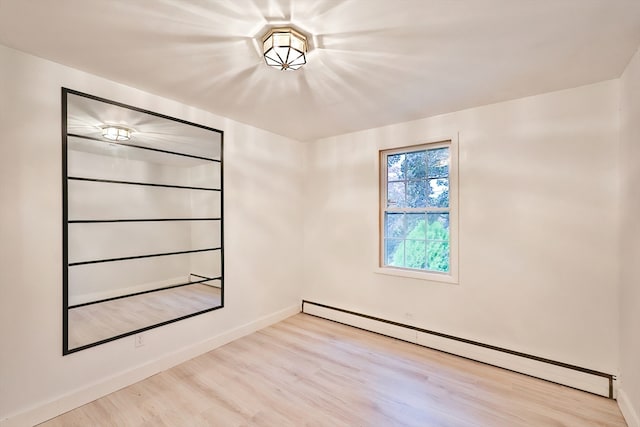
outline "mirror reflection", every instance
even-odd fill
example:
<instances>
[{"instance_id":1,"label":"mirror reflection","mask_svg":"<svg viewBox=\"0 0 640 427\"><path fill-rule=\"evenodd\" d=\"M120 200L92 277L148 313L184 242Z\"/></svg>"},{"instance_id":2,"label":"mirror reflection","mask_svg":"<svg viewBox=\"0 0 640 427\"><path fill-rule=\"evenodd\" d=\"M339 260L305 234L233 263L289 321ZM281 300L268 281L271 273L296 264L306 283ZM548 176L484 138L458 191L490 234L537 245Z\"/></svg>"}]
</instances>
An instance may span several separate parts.
<instances>
[{"instance_id":1,"label":"mirror reflection","mask_svg":"<svg viewBox=\"0 0 640 427\"><path fill-rule=\"evenodd\" d=\"M165 116L63 88L63 112L64 274L63 281L64 355L76 351L219 308L223 306L222 131Z\"/></svg>"}]
</instances>

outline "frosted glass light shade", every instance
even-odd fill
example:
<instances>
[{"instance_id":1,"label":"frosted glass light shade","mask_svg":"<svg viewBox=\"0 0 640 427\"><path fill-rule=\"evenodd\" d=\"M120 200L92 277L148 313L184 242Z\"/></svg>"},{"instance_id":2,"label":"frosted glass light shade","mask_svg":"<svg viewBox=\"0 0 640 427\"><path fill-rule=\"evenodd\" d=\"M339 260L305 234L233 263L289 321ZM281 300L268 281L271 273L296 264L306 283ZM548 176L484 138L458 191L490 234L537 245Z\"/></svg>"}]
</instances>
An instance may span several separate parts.
<instances>
[{"instance_id":1,"label":"frosted glass light shade","mask_svg":"<svg viewBox=\"0 0 640 427\"><path fill-rule=\"evenodd\" d=\"M306 63L307 43L307 39L304 35L293 29L287 27L285 28L272 28L263 38L263 52L266 64L272 67L285 71L296 70Z\"/></svg>"},{"instance_id":2,"label":"frosted glass light shade","mask_svg":"<svg viewBox=\"0 0 640 427\"><path fill-rule=\"evenodd\" d=\"M107 139L113 141L126 141L130 139L131 135L131 130L127 128L119 126L103 126L102 129L102 136Z\"/></svg>"}]
</instances>

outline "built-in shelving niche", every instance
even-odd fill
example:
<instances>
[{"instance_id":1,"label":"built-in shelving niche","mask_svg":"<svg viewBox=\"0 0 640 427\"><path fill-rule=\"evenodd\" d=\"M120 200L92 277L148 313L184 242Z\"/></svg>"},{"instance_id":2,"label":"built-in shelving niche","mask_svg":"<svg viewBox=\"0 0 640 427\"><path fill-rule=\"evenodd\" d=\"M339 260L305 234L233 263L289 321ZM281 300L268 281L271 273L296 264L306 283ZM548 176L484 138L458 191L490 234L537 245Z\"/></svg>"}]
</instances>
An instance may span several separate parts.
<instances>
[{"instance_id":1,"label":"built-in shelving niche","mask_svg":"<svg viewBox=\"0 0 640 427\"><path fill-rule=\"evenodd\" d=\"M62 88L63 230L63 354L67 354L220 308L224 306L223 192L222 131L72 90ZM112 141L103 137L103 128L109 124L130 130L130 140Z\"/></svg>"}]
</instances>

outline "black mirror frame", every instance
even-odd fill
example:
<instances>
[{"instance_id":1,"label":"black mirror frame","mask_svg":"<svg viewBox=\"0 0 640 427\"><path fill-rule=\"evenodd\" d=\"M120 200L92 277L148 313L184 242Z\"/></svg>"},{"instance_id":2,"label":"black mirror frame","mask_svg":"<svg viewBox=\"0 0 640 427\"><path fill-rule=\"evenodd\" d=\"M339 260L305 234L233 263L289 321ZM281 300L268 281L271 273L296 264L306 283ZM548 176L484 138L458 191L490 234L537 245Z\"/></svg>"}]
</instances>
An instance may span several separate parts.
<instances>
[{"instance_id":1,"label":"black mirror frame","mask_svg":"<svg viewBox=\"0 0 640 427\"><path fill-rule=\"evenodd\" d=\"M62 352L63 356L119 339L182 320L219 309L224 307L224 187L223 158L224 132L220 130L122 103L62 87L61 92L62 172L62 265L62 276L63 287L62 310L63 329ZM68 226L69 222L68 213L68 171L67 156L68 140L67 103L69 94L82 97L168 120L214 132L220 135L220 228L220 248L214 248L210 250L220 250L221 276L215 279L220 281L220 305L141 328L124 333L74 348L69 349L69 318L68 314L69 304L69 281ZM186 252L196 252L200 250ZM203 282L207 280L199 280Z\"/></svg>"}]
</instances>

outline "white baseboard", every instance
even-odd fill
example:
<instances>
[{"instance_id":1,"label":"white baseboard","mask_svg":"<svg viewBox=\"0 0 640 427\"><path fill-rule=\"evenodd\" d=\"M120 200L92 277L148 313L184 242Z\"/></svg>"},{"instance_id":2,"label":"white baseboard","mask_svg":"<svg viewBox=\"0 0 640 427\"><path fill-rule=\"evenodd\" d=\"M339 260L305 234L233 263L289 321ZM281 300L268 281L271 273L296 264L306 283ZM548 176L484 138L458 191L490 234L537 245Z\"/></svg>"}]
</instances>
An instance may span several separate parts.
<instances>
[{"instance_id":1,"label":"white baseboard","mask_svg":"<svg viewBox=\"0 0 640 427\"><path fill-rule=\"evenodd\" d=\"M146 283L125 288L105 291L95 292L89 294L75 295L69 295L69 304L70 306L82 304L89 302L98 301L106 299L113 298L156 289L162 287L171 286L185 281L185 276L179 276L173 278L160 281Z\"/></svg>"},{"instance_id":2,"label":"white baseboard","mask_svg":"<svg viewBox=\"0 0 640 427\"><path fill-rule=\"evenodd\" d=\"M640 408L634 408L630 400L625 392L623 388L618 389L618 394L617 399L618 405L627 423L628 427L640 427Z\"/></svg>"},{"instance_id":3,"label":"white baseboard","mask_svg":"<svg viewBox=\"0 0 640 427\"><path fill-rule=\"evenodd\" d=\"M163 371L256 331L281 321L300 312L300 305L296 304L271 314L265 316L201 342L165 355L158 359L134 367L123 372L95 383L91 384L50 401L37 404L29 409L0 420L0 427L19 427L32 426L64 413Z\"/></svg>"},{"instance_id":4,"label":"white baseboard","mask_svg":"<svg viewBox=\"0 0 640 427\"><path fill-rule=\"evenodd\" d=\"M544 362L464 342L427 333L365 317L315 305L311 303L305 303L304 312L313 315L389 336L427 347L528 375L607 397L609 396L609 382L607 378Z\"/></svg>"}]
</instances>

